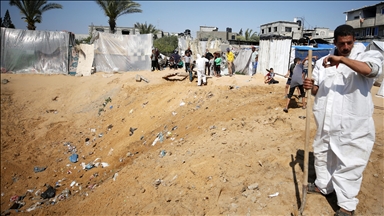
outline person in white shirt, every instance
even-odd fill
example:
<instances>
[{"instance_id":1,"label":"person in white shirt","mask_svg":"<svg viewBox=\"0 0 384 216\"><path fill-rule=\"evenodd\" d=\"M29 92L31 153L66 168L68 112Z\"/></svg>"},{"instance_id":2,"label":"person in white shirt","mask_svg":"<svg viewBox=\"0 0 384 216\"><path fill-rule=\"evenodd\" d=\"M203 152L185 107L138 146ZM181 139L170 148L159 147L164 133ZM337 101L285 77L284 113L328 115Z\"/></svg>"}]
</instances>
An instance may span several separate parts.
<instances>
[{"instance_id":1,"label":"person in white shirt","mask_svg":"<svg viewBox=\"0 0 384 216\"><path fill-rule=\"evenodd\" d=\"M197 54L196 65L197 72L198 78L198 86L201 86L201 80L205 86L207 84L206 80L205 69L206 62L209 62L209 60L204 57L200 57L202 56L199 54Z\"/></svg>"},{"instance_id":2,"label":"person in white shirt","mask_svg":"<svg viewBox=\"0 0 384 216\"><path fill-rule=\"evenodd\" d=\"M375 128L372 116L374 108L370 91L376 77L382 73L382 66L384 59L380 52L373 50L365 51L365 46L361 43L355 43L355 39L353 27L346 25L341 25L334 30L334 43L336 47L332 54L318 60L313 71L313 79L308 78L304 79L304 88L311 91L315 98L313 110L317 126L317 131L313 145L315 161L316 181L308 184L308 193L319 193L326 195L336 191L337 203L340 209L336 211L335 216L346 216L353 215L358 203L357 196L360 190L363 175L362 174L367 165L375 140Z\"/></svg>"},{"instance_id":3,"label":"person in white shirt","mask_svg":"<svg viewBox=\"0 0 384 216\"><path fill-rule=\"evenodd\" d=\"M255 66L256 62L256 58L258 55L258 51L257 53L256 47L252 46L251 48L252 52L250 59L251 57L251 63L249 65L249 75L252 76L256 73L256 69Z\"/></svg>"}]
</instances>

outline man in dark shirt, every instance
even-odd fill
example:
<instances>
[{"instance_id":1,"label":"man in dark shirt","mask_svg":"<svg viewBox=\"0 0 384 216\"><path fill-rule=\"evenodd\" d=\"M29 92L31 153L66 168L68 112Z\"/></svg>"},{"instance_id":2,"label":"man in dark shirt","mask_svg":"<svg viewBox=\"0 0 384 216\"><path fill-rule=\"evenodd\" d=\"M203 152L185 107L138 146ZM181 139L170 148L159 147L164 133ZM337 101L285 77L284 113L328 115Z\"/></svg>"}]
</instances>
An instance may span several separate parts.
<instances>
[{"instance_id":1,"label":"man in dark shirt","mask_svg":"<svg viewBox=\"0 0 384 216\"><path fill-rule=\"evenodd\" d=\"M209 61L205 63L205 75L210 75L211 73L210 74L210 69L211 65ZM212 52L211 54L207 48L206 51L205 58L208 58L206 59L211 60L213 57ZM207 70L208 68L208 72L207 74Z\"/></svg>"}]
</instances>

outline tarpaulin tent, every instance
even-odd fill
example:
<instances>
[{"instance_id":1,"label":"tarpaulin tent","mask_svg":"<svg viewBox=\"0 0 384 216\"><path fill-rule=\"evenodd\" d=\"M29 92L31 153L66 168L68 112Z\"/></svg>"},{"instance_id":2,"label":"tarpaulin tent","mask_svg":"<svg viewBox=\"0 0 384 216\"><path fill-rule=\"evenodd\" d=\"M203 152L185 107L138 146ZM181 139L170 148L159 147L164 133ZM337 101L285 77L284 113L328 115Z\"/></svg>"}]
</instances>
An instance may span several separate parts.
<instances>
[{"instance_id":1,"label":"tarpaulin tent","mask_svg":"<svg viewBox=\"0 0 384 216\"><path fill-rule=\"evenodd\" d=\"M42 31L34 30L35 31L17 29L1 28L1 60L0 64L2 72L15 73L26 73L49 74L68 74L69 35L69 32Z\"/></svg>"},{"instance_id":2,"label":"tarpaulin tent","mask_svg":"<svg viewBox=\"0 0 384 216\"><path fill-rule=\"evenodd\" d=\"M294 46L295 52L295 57L297 57L303 60L305 58L308 56L308 50L312 50L312 56L317 56L318 58L318 59L324 56L329 55L332 50L335 47L331 45L327 45L325 46L320 46L316 48L315 47L303 46Z\"/></svg>"},{"instance_id":3,"label":"tarpaulin tent","mask_svg":"<svg viewBox=\"0 0 384 216\"><path fill-rule=\"evenodd\" d=\"M234 72L242 74L246 74L249 75L249 65L251 62L251 58L252 52L251 48L242 48L240 49L231 51L236 55L234 56L236 56L233 63L234 67Z\"/></svg>"},{"instance_id":4,"label":"tarpaulin tent","mask_svg":"<svg viewBox=\"0 0 384 216\"><path fill-rule=\"evenodd\" d=\"M150 56L152 52L153 40L153 34L127 35L122 35L99 32L95 32L91 41L94 41L95 59L96 70L106 72L117 72L134 71L151 70L151 61Z\"/></svg>"},{"instance_id":5,"label":"tarpaulin tent","mask_svg":"<svg viewBox=\"0 0 384 216\"><path fill-rule=\"evenodd\" d=\"M260 38L259 49L258 56L259 54L257 70L256 73L260 73L264 75L268 73L265 69L274 68L275 74L285 75L288 69L289 60L291 45L291 38L285 37L264 37Z\"/></svg>"}]
</instances>

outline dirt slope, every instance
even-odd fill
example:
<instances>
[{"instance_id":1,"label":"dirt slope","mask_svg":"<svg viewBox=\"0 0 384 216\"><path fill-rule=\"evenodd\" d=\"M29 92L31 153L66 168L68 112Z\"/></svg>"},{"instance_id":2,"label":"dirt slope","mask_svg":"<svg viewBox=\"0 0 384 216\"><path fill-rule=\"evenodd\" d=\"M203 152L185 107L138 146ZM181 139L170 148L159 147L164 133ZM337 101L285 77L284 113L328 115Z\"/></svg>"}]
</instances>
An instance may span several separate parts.
<instances>
[{"instance_id":1,"label":"dirt slope","mask_svg":"<svg viewBox=\"0 0 384 216\"><path fill-rule=\"evenodd\" d=\"M25 203L19 210L34 215L285 215L296 214L301 199L303 151L305 140L305 121L306 110L301 109L301 104L295 97L291 102L291 108L287 114L282 111L285 103L284 94L285 79L280 79L279 85L264 85L260 73L253 77L238 75L234 77L209 78L207 86L199 87L187 80L170 82L160 78L171 71L167 70L159 72L133 72L121 74L111 74L97 73L89 77L78 77L59 75L21 75L1 74L1 79L7 79L11 82L1 84L1 213L18 214L15 210L7 211L12 205L10 198L15 195L21 196L26 194ZM377 140L367 168L364 175L357 215L381 215L384 211L383 140L383 99L374 97ZM337 209L335 197L308 195L304 215L330 215ZM56 188L56 196L68 188L72 194L53 204L47 202L37 205L40 200L38 194L46 190L45 184L55 186L57 182L61 186ZM105 163L109 166L84 170L81 163L87 164L96 160ZM68 144L78 152L78 163L70 162L71 153ZM315 178L313 168L313 155L310 153L310 182ZM150 83L134 81L137 73L148 79ZM315 133L315 123L311 115L311 141ZM34 166L47 167L45 171L34 173ZM377 87L373 87L373 94L377 93Z\"/></svg>"}]
</instances>

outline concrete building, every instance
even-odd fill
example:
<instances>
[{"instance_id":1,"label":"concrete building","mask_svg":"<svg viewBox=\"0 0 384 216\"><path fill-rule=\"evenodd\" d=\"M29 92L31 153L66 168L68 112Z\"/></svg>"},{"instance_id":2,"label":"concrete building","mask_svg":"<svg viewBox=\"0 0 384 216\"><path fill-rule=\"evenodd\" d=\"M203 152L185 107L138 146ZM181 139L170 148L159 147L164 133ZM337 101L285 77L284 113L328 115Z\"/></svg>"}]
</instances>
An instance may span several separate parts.
<instances>
[{"instance_id":1,"label":"concrete building","mask_svg":"<svg viewBox=\"0 0 384 216\"><path fill-rule=\"evenodd\" d=\"M260 32L261 36L272 36L276 35L277 36L281 36L292 37L292 38L297 40L301 38L303 34L303 29L301 25L301 20L300 22L292 21L294 22L288 21L277 21L275 22L268 23L260 26Z\"/></svg>"},{"instance_id":2,"label":"concrete building","mask_svg":"<svg viewBox=\"0 0 384 216\"><path fill-rule=\"evenodd\" d=\"M226 31L219 31L217 27L204 26L200 26L200 30L196 32L196 35L197 39L202 40L208 40L209 38L214 39L227 40L235 40L237 35L237 33L233 33L231 28L227 28Z\"/></svg>"},{"instance_id":3,"label":"concrete building","mask_svg":"<svg viewBox=\"0 0 384 216\"><path fill-rule=\"evenodd\" d=\"M374 5L368 6L363 7L358 9L354 9L344 12L346 15L346 24L351 25L355 29L355 33L356 39L379 39L384 38L384 1Z\"/></svg>"},{"instance_id":4,"label":"concrete building","mask_svg":"<svg viewBox=\"0 0 384 216\"><path fill-rule=\"evenodd\" d=\"M115 27L115 34L131 35L136 34L134 35L139 35L140 33L139 29L132 27ZM108 26L97 26L92 25L88 26L88 31L90 35L93 31L105 32L108 33L110 32L110 27ZM159 31L156 36L158 37L156 38L162 38L162 37L171 35L170 33L159 30Z\"/></svg>"},{"instance_id":5,"label":"concrete building","mask_svg":"<svg viewBox=\"0 0 384 216\"><path fill-rule=\"evenodd\" d=\"M304 20L299 19L295 18L293 22L289 21L278 21L265 24L260 26L261 31L260 33L260 37L277 36L292 37L292 40L298 43L306 43L309 41L313 41L313 43L317 43L313 40L328 42L327 43L331 42L328 40L322 40L324 39L328 39L333 37L333 32L329 28L321 27L316 27L313 29L304 29L304 23L303 25Z\"/></svg>"}]
</instances>

